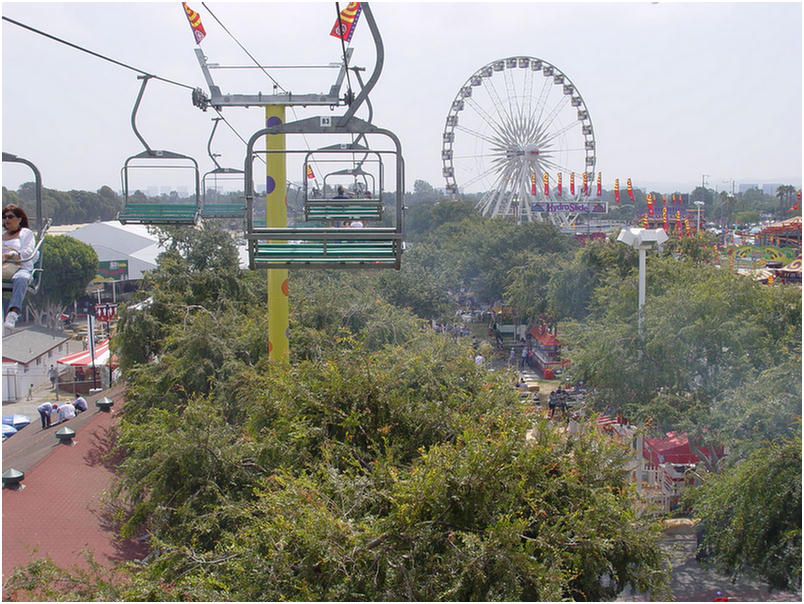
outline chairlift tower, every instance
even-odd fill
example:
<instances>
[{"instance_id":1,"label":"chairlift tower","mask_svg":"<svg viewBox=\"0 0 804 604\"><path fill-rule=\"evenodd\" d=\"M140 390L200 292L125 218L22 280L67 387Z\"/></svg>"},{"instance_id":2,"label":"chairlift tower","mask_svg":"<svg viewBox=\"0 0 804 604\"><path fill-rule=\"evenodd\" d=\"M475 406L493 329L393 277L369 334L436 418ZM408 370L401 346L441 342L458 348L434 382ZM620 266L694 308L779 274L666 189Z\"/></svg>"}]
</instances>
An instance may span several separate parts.
<instances>
[{"instance_id":1,"label":"chairlift tower","mask_svg":"<svg viewBox=\"0 0 804 604\"><path fill-rule=\"evenodd\" d=\"M204 110L210 106L218 110L228 107L264 107L265 127L252 135L248 142L244 170L244 192L246 199L246 235L250 268L268 268L269 359L284 362L289 361L288 318L288 268L399 268L402 246L402 203L404 192L404 167L399 140L391 133L354 116L364 101L371 112L368 95L379 78L384 59L384 48L369 3L363 2L361 7L376 47L376 60L373 72L364 86L357 67L349 67L352 49L345 49L338 74L328 92L295 94L289 91L249 94L223 93L212 77L212 71L222 67L208 62L201 49L194 49L209 90L208 98L199 88L193 92L193 104ZM329 154L361 154L365 157L374 152L365 143L367 134L384 136L393 143L388 152L396 157L396 209L395 226L359 229L320 227L288 228L285 199L287 187L287 157L292 151L286 147L286 134L317 134L350 136L349 143L338 143L317 151ZM253 224L253 156L264 152L266 167L266 224L264 228ZM344 115L327 115L286 122L285 111L288 106L348 107ZM341 89L348 70L353 70L362 88L354 98L350 89L341 97ZM265 137L265 151L255 150L256 142ZM305 148L305 169L313 152ZM305 174L305 216L309 217ZM354 211L359 213L361 205L355 204Z\"/></svg>"}]
</instances>

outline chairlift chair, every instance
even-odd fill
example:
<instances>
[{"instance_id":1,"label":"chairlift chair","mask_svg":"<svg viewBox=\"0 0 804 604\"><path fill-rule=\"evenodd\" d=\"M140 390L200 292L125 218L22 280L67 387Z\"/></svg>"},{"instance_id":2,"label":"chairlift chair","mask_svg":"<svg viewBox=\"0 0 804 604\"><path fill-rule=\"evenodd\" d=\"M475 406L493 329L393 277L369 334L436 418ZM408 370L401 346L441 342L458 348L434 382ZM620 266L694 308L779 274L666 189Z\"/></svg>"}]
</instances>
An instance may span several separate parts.
<instances>
[{"instance_id":1,"label":"chairlift chair","mask_svg":"<svg viewBox=\"0 0 804 604\"><path fill-rule=\"evenodd\" d=\"M43 271L43 256L41 250L46 234L52 223L51 218L44 219L42 204L42 186L41 175L37 167L31 161L3 151L2 156L2 162L21 163L30 167L33 172L35 181L35 201L38 231L36 237L36 244L33 252L30 256L20 259L19 263L34 261L31 279L28 284L27 290L28 294L36 294L40 288ZM2 288L4 292L10 292L13 287L12 280L2 280Z\"/></svg>"},{"instance_id":2,"label":"chairlift chair","mask_svg":"<svg viewBox=\"0 0 804 604\"><path fill-rule=\"evenodd\" d=\"M243 170L234 168L221 167L216 159L219 155L212 152L211 145L218 123L222 118L213 118L214 125L208 141L208 153L216 168L205 173L202 178L202 195L201 218L244 218L245 204L244 199L221 201L208 199L207 182L210 177L216 184L220 180L238 181L242 180Z\"/></svg>"},{"instance_id":3,"label":"chairlift chair","mask_svg":"<svg viewBox=\"0 0 804 604\"><path fill-rule=\"evenodd\" d=\"M315 151L287 149L254 151L256 141L263 136L271 134L293 134L380 135L394 143L392 148L380 150L350 143L334 145L324 148L328 154L352 154L358 152L378 157L391 156L394 160L396 181L395 208L391 226L353 228L338 226L267 227L255 226L253 218L254 195L250 190L246 195L246 236L250 268L332 268L345 269L364 268L381 269L400 269L403 249L403 211L404 163L398 138L391 132L354 117L330 125L330 121L314 117L268 127L257 132L249 139L245 164L245 182L250 182L253 154L258 153L306 154L305 168L311 156L324 150ZM328 220L332 221L365 220L366 208L357 206L352 215L334 214L337 207L349 207L356 202L364 202L374 208L373 220L378 219L376 207L381 203L379 196L372 199L319 200L306 196L305 213L310 221ZM327 208L326 218L310 215L316 201L321 201L321 207ZM363 177L358 171L351 175Z\"/></svg>"},{"instance_id":4,"label":"chairlift chair","mask_svg":"<svg viewBox=\"0 0 804 604\"><path fill-rule=\"evenodd\" d=\"M147 83L152 75L138 76L142 83L131 116L131 123L135 134L146 149L142 153L127 158L121 171L122 184L124 199L124 208L118 213L117 218L123 225L128 223L162 225L191 225L197 223L200 213L201 206L199 169L196 160L186 155L164 150L152 150L136 128L136 115ZM129 188L131 170L139 168L194 169L195 203L175 202L140 202L132 200ZM143 165L131 165L138 160L156 160L154 164ZM163 160L176 160L182 163L166 164Z\"/></svg>"},{"instance_id":5,"label":"chairlift chair","mask_svg":"<svg viewBox=\"0 0 804 604\"><path fill-rule=\"evenodd\" d=\"M343 160L336 159L337 154L361 152L364 156L352 166L329 172L324 176L322 190L310 189L306 178L304 181L304 215L306 221L350 221L381 222L383 217L382 191L383 185L383 166L380 154L374 153L364 146L353 143L349 145L336 145L307 153L304 164L305 174L309 174L308 169L314 161L316 165L329 163L344 164ZM349 184L354 196L347 199L326 198L327 193L335 190L338 182ZM365 170L369 165L377 167L377 175Z\"/></svg>"}]
</instances>

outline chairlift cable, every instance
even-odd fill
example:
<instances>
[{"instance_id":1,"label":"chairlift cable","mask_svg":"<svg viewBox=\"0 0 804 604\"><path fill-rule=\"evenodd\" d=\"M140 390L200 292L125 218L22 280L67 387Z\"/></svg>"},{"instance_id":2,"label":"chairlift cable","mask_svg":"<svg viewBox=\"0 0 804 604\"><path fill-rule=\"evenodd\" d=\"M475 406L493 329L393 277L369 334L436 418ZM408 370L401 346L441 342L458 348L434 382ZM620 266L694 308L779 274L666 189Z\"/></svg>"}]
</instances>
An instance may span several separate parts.
<instances>
[{"instance_id":1,"label":"chairlift cable","mask_svg":"<svg viewBox=\"0 0 804 604\"><path fill-rule=\"evenodd\" d=\"M273 82L275 86L283 92L288 93L263 67L259 62L228 29L207 6L205 2L202 2L202 5L218 23L224 30L238 45L248 56L253 61L257 67L261 69L266 76Z\"/></svg>"},{"instance_id":2,"label":"chairlift cable","mask_svg":"<svg viewBox=\"0 0 804 604\"><path fill-rule=\"evenodd\" d=\"M156 75L150 73L146 71L121 62L106 56L60 38L5 16L2 19L23 28L48 38L104 60L125 68L167 83L193 90L197 87L185 84Z\"/></svg>"}]
</instances>

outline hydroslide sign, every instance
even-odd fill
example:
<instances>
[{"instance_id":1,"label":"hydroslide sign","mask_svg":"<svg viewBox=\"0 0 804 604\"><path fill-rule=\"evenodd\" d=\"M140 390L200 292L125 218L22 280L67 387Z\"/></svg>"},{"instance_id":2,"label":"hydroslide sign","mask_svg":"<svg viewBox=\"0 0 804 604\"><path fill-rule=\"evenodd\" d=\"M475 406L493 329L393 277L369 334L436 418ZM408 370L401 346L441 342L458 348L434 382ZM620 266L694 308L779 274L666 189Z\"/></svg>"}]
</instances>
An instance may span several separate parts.
<instances>
[{"instance_id":1,"label":"hydroslide sign","mask_svg":"<svg viewBox=\"0 0 804 604\"><path fill-rule=\"evenodd\" d=\"M591 202L582 202L569 201L565 202L531 202L531 210L534 212L561 212L606 214L608 211L607 203L599 201Z\"/></svg>"}]
</instances>

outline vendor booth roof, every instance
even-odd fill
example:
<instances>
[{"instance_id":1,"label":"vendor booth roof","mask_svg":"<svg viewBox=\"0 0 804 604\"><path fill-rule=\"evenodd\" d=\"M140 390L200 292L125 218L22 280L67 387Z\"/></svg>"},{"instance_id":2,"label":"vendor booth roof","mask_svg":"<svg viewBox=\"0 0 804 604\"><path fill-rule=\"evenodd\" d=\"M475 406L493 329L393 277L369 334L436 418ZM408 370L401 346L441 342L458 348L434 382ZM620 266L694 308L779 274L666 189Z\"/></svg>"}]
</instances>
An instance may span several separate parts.
<instances>
[{"instance_id":1,"label":"vendor booth roof","mask_svg":"<svg viewBox=\"0 0 804 604\"><path fill-rule=\"evenodd\" d=\"M58 360L59 364L65 365L87 367L93 364L91 355L89 350L86 350L68 355ZM109 345L109 339L100 342L95 345L95 351L94 366L103 366L109 363L110 356ZM117 359L113 357L112 364L115 365Z\"/></svg>"}]
</instances>

